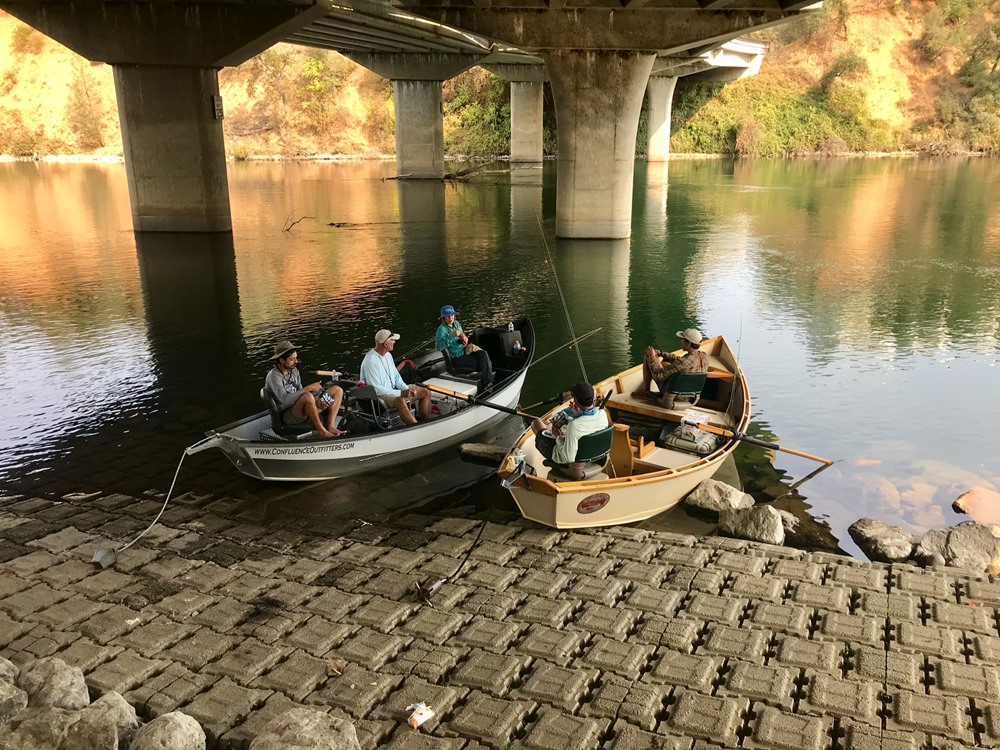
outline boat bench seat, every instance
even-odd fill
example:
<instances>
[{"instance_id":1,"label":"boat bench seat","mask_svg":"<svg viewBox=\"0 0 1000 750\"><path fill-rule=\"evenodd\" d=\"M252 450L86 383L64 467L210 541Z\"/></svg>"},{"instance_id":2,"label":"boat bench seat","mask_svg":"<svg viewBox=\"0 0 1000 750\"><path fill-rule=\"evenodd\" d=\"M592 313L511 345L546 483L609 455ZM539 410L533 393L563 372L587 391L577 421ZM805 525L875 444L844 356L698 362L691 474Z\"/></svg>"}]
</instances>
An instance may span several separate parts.
<instances>
[{"instance_id":1,"label":"boat bench seat","mask_svg":"<svg viewBox=\"0 0 1000 750\"><path fill-rule=\"evenodd\" d=\"M667 421L680 422L688 412L688 410L670 410L655 402L645 399L637 399L628 394L616 393L605 404L606 408L615 409ZM710 416L709 424L730 429L732 421L728 414L723 411L705 407L703 401L691 409Z\"/></svg>"},{"instance_id":2,"label":"boat bench seat","mask_svg":"<svg viewBox=\"0 0 1000 750\"><path fill-rule=\"evenodd\" d=\"M633 475L649 472L658 471L669 468L674 468L692 464L692 453L665 448L657 447L640 457L633 460Z\"/></svg>"}]
</instances>

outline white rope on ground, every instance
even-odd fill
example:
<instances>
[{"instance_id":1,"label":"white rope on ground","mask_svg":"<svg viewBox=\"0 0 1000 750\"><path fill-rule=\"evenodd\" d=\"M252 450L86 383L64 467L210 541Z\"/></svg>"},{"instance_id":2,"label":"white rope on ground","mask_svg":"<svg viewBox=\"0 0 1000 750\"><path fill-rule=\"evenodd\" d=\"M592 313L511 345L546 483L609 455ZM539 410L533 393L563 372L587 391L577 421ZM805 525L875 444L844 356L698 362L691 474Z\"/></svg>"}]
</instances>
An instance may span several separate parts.
<instances>
[{"instance_id":1,"label":"white rope on ground","mask_svg":"<svg viewBox=\"0 0 1000 750\"><path fill-rule=\"evenodd\" d=\"M576 335L572 323L568 309L558 277L555 266L550 254L540 217L536 210L536 216L545 253L554 278L560 300L571 337L575 339ZM584 380L589 383L590 381L585 368L580 348L578 344L575 350Z\"/></svg>"}]
</instances>

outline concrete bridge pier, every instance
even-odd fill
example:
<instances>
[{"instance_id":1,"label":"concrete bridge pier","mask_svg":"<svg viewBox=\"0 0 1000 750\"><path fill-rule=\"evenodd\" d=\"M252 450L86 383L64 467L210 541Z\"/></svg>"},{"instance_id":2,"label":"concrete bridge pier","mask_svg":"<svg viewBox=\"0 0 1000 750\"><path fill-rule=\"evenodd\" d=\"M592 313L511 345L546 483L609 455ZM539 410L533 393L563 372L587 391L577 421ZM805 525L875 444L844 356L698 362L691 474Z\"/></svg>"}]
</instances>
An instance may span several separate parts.
<instances>
[{"instance_id":1,"label":"concrete bridge pier","mask_svg":"<svg viewBox=\"0 0 1000 750\"><path fill-rule=\"evenodd\" d=\"M554 96L558 129L556 236L566 238L623 239L630 237L635 150L638 122L646 87L655 57L653 53L622 51L551 50L544 54Z\"/></svg>"},{"instance_id":2,"label":"concrete bridge pier","mask_svg":"<svg viewBox=\"0 0 1000 750\"><path fill-rule=\"evenodd\" d=\"M519 63L492 63L481 66L510 83L511 125L510 163L524 163L541 162L543 158L543 82L549 79L544 65L534 65Z\"/></svg>"},{"instance_id":3,"label":"concrete bridge pier","mask_svg":"<svg viewBox=\"0 0 1000 750\"><path fill-rule=\"evenodd\" d=\"M677 76L660 76L654 75L649 78L647 87L648 109L647 142L647 162L664 162L669 159L670 147L672 100L677 81Z\"/></svg>"},{"instance_id":4,"label":"concrete bridge pier","mask_svg":"<svg viewBox=\"0 0 1000 750\"><path fill-rule=\"evenodd\" d=\"M216 113L213 103L219 100L217 70L209 68L144 65L113 65L134 229L138 232L229 232L232 227L221 111Z\"/></svg>"},{"instance_id":5,"label":"concrete bridge pier","mask_svg":"<svg viewBox=\"0 0 1000 750\"><path fill-rule=\"evenodd\" d=\"M377 74L393 81L394 97L397 175L417 179L442 179L445 173L444 162L442 104L441 86L443 82L476 65L484 57L470 54L368 53L348 53L348 57Z\"/></svg>"}]
</instances>

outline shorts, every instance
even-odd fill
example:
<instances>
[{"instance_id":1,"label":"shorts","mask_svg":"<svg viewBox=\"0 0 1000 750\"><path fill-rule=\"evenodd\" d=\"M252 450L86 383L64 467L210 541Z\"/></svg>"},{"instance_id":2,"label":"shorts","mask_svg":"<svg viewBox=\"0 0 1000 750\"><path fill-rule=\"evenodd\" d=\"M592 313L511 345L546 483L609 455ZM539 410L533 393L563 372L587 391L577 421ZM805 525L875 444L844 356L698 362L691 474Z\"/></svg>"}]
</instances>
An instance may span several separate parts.
<instances>
[{"instance_id":1,"label":"shorts","mask_svg":"<svg viewBox=\"0 0 1000 750\"><path fill-rule=\"evenodd\" d=\"M392 394L387 394L378 397L380 401L387 409L392 410L396 409L395 404L398 397ZM412 400L408 397L404 397L407 402Z\"/></svg>"}]
</instances>

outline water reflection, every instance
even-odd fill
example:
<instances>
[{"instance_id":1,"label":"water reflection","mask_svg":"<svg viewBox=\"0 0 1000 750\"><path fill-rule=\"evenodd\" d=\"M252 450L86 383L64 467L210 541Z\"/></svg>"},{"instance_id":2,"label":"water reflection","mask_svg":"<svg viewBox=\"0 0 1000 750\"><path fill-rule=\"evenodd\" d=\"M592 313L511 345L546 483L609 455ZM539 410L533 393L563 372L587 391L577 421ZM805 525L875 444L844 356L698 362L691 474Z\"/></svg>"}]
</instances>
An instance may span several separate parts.
<instances>
[{"instance_id":1,"label":"water reflection","mask_svg":"<svg viewBox=\"0 0 1000 750\"><path fill-rule=\"evenodd\" d=\"M557 241L554 236L555 169L490 167L465 183L391 181L393 162L230 165L234 233L231 240L147 235L136 246L122 165L0 164L0 218L7 230L0 239L0 385L5 430L0 435L0 481L20 491L57 493L85 489L134 492L167 486L181 449L210 429L260 409L258 394L274 341L289 338L301 347L303 369L356 369L378 326L401 332L403 351L431 338L441 304L454 303L467 327L532 316L543 355L569 340L572 330L604 329L576 351L562 351L533 367L524 392L525 404L541 399L580 377L579 354L591 379L598 380L635 362L646 344L672 345L677 329L691 324L734 341L754 395L754 424L767 438L838 462L789 495L788 486L815 468L803 459L743 447L738 452L744 479L755 496L819 515L846 548L845 527L864 514L922 529L956 521L949 502L971 485L1000 485L1000 469L989 439L1000 413L990 394L996 373L1000 279L1000 160L844 160L759 162L673 161L668 168L638 162L631 242ZM410 474L383 477L384 485L334 484L288 496L240 477L222 458L206 453L191 459L189 488L327 510L377 492L389 508ZM469 484L449 500L458 508L493 495L491 480L454 471ZM413 469L439 476L453 453Z\"/></svg>"}]
</instances>

